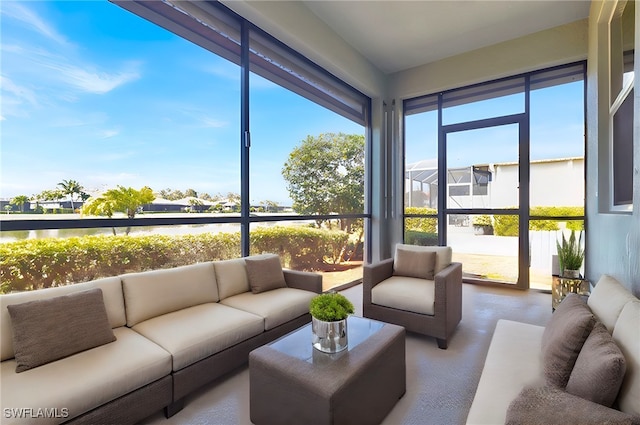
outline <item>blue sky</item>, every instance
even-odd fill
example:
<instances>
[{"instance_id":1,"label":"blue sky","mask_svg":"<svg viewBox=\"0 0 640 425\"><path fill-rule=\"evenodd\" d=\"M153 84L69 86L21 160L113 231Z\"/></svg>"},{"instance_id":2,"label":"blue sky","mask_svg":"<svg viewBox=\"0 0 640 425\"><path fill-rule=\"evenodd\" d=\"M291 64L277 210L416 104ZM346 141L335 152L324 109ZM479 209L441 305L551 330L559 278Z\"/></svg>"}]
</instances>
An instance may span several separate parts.
<instances>
[{"instance_id":1,"label":"blue sky","mask_svg":"<svg viewBox=\"0 0 640 425\"><path fill-rule=\"evenodd\" d=\"M106 1L43 1L7 2L0 3L2 24L1 54L2 90L1 129L2 133L0 198L36 194L67 178L77 180L89 191L124 185L137 188L147 185L156 191L167 188L184 190L190 188L213 195L240 191L240 72L239 67ZM251 81L252 168L251 177L251 201L271 200L291 205L280 172L289 152L306 136L329 132L364 133L364 128L252 74Z\"/></svg>"},{"instance_id":2,"label":"blue sky","mask_svg":"<svg viewBox=\"0 0 640 425\"><path fill-rule=\"evenodd\" d=\"M36 194L66 179L78 180L89 192L121 185L139 188L146 185L155 190L191 188L214 195L240 191L240 74L237 66L106 1L11 1L0 1L1 23L0 198ZM364 134L364 128L252 74L251 81L251 127L252 135L250 197L253 204L267 199L286 205L291 204L280 172L290 150L309 135L333 132ZM583 155L582 83L573 84L532 92L532 160ZM460 137L460 154L450 155L450 166L516 160L517 149L512 130L497 129L478 137ZM408 118L406 162L436 157L436 126L431 113ZM522 96L511 97L448 111L451 120L483 118L500 110L506 113L521 112Z\"/></svg>"}]
</instances>

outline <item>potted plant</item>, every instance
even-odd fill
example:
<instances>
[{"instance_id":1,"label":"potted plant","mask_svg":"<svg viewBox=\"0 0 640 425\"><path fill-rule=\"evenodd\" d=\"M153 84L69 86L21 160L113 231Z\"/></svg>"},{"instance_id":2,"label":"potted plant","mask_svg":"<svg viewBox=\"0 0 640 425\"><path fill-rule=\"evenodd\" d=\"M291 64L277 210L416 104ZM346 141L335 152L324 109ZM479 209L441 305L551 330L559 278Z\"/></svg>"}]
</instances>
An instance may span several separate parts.
<instances>
[{"instance_id":1,"label":"potted plant","mask_svg":"<svg viewBox=\"0 0 640 425\"><path fill-rule=\"evenodd\" d=\"M493 235L493 227L492 223L491 216L487 215L477 215L479 216L474 216L472 220L472 224L474 228L476 234L481 235Z\"/></svg>"},{"instance_id":2,"label":"potted plant","mask_svg":"<svg viewBox=\"0 0 640 425\"><path fill-rule=\"evenodd\" d=\"M348 344L347 337L347 317L355 312L353 305L345 296L334 291L332 291L315 296L311 301L309 310L312 317L312 321L313 347L323 352L333 353L346 349Z\"/></svg>"},{"instance_id":3,"label":"potted plant","mask_svg":"<svg viewBox=\"0 0 640 425\"><path fill-rule=\"evenodd\" d=\"M580 279L580 271L584 258L584 250L581 245L582 232L580 232L580 236L576 240L575 230L572 230L571 234L568 239L562 233L562 244L560 241L556 241L559 265L560 269L560 277Z\"/></svg>"}]
</instances>

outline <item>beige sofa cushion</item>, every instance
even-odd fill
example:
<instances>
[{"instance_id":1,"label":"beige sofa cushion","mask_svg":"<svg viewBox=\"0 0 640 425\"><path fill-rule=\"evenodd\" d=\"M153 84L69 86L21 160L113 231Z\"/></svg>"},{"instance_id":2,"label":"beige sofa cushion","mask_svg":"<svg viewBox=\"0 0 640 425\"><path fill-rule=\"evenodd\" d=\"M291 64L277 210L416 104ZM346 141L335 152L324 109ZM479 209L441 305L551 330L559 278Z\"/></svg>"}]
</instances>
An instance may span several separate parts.
<instances>
[{"instance_id":1,"label":"beige sofa cushion","mask_svg":"<svg viewBox=\"0 0 640 425\"><path fill-rule=\"evenodd\" d=\"M258 294L247 292L224 299L220 303L228 306L255 314L264 318L265 330L269 330L289 321L299 317L309 312L309 305L312 298L318 294L309 291L291 288L280 288Z\"/></svg>"},{"instance_id":2,"label":"beige sofa cushion","mask_svg":"<svg viewBox=\"0 0 640 425\"><path fill-rule=\"evenodd\" d=\"M436 253L432 251L418 251L405 249L401 247L397 247L394 263L394 269L393 274L399 276L412 277L433 280L434 278L434 271L436 259Z\"/></svg>"},{"instance_id":3,"label":"beige sofa cushion","mask_svg":"<svg viewBox=\"0 0 640 425\"><path fill-rule=\"evenodd\" d=\"M435 285L435 281L418 278L398 276L393 276L374 286L371 292L372 303L379 305L422 314L430 315L434 315Z\"/></svg>"},{"instance_id":4,"label":"beige sofa cushion","mask_svg":"<svg viewBox=\"0 0 640 425\"><path fill-rule=\"evenodd\" d=\"M636 300L627 303L620 314L615 326L612 336L614 340L618 345L625 356L627 369L625 375L617 400L621 411L633 415L640 416L640 305L640 301Z\"/></svg>"},{"instance_id":5,"label":"beige sofa cushion","mask_svg":"<svg viewBox=\"0 0 640 425\"><path fill-rule=\"evenodd\" d=\"M115 276L92 281L65 286L43 289L35 291L29 291L0 295L0 352L2 361L13 358L14 354L12 336L11 321L7 307L9 305L22 303L35 300L47 299L59 296L92 289L99 288L102 290L104 302L111 327L114 328L126 325L125 308L120 277Z\"/></svg>"},{"instance_id":6,"label":"beige sofa cushion","mask_svg":"<svg viewBox=\"0 0 640 425\"><path fill-rule=\"evenodd\" d=\"M452 260L452 251L451 247L445 246L423 246L403 244L397 244L394 259L394 263L398 261L398 249L405 250L415 251L420 252L436 252L436 259L434 271L434 275L438 273L446 267L450 265Z\"/></svg>"},{"instance_id":7,"label":"beige sofa cushion","mask_svg":"<svg viewBox=\"0 0 640 425\"><path fill-rule=\"evenodd\" d=\"M579 354L566 387L566 392L608 407L612 406L617 396L626 371L626 364L624 356L612 337L602 323L597 322L583 346Z\"/></svg>"},{"instance_id":8,"label":"beige sofa cushion","mask_svg":"<svg viewBox=\"0 0 640 425\"><path fill-rule=\"evenodd\" d=\"M598 318L606 327L610 333L612 333L616 322L625 304L630 301L637 300L625 287L614 278L608 275L602 275L589 297L587 302L589 307Z\"/></svg>"},{"instance_id":9,"label":"beige sofa cushion","mask_svg":"<svg viewBox=\"0 0 640 425\"><path fill-rule=\"evenodd\" d=\"M2 417L2 424L27 423L47 424L58 423L75 417L168 375L171 371L171 355L157 345L132 330L125 327L113 329L117 340L112 343L91 349L22 373L15 373L16 364L15 360L4 361L0 365L2 391L0 397L1 410L13 408L57 408L60 413L64 407L68 409L69 418L39 418L37 421Z\"/></svg>"},{"instance_id":10,"label":"beige sofa cushion","mask_svg":"<svg viewBox=\"0 0 640 425\"><path fill-rule=\"evenodd\" d=\"M25 371L116 340L109 323L100 288L88 290L52 298L11 305L7 306L11 318L17 374Z\"/></svg>"},{"instance_id":11,"label":"beige sofa cushion","mask_svg":"<svg viewBox=\"0 0 640 425\"><path fill-rule=\"evenodd\" d=\"M248 280L252 293L256 294L267 291L279 288L286 288L286 283L279 256L275 254L265 254L263 255L250 256L245 258L246 269Z\"/></svg>"},{"instance_id":12,"label":"beige sofa cushion","mask_svg":"<svg viewBox=\"0 0 640 425\"><path fill-rule=\"evenodd\" d=\"M250 291L250 289L244 257L243 258L235 259L219 261L214 262L220 300L224 299L231 296Z\"/></svg>"},{"instance_id":13,"label":"beige sofa cushion","mask_svg":"<svg viewBox=\"0 0 640 425\"><path fill-rule=\"evenodd\" d=\"M514 400L526 385L538 382L542 374L541 349L541 344L544 327L523 323L505 320L499 320L494 331L483 368L482 373L466 423L472 425L504 424L509 404Z\"/></svg>"},{"instance_id":14,"label":"beige sofa cushion","mask_svg":"<svg viewBox=\"0 0 640 425\"><path fill-rule=\"evenodd\" d=\"M152 318L136 325L133 329L162 347L172 355L173 359L172 368L176 371L252 337L261 334L264 330L264 318L217 303L209 303L195 306Z\"/></svg>"},{"instance_id":15,"label":"beige sofa cushion","mask_svg":"<svg viewBox=\"0 0 640 425\"><path fill-rule=\"evenodd\" d=\"M147 319L196 305L219 301L218 293L213 263L207 262L180 267L121 275L126 308L127 324L130 328Z\"/></svg>"}]
</instances>

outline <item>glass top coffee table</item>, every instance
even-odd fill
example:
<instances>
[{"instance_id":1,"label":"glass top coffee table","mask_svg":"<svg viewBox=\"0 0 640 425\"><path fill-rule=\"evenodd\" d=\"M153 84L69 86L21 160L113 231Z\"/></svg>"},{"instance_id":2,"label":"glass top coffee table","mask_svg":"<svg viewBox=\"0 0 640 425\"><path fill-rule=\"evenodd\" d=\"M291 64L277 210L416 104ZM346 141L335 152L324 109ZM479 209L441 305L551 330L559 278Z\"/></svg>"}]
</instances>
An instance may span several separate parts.
<instances>
[{"instance_id":1,"label":"glass top coffee table","mask_svg":"<svg viewBox=\"0 0 640 425\"><path fill-rule=\"evenodd\" d=\"M311 324L308 324L280 338L269 344L271 348L298 359L304 360L310 363L319 363L332 361L340 357L344 351L329 354L321 352L313 347L311 343L312 339L312 335ZM386 323L355 316L349 316L347 320L348 345L346 351L355 349L358 345L383 328Z\"/></svg>"},{"instance_id":2,"label":"glass top coffee table","mask_svg":"<svg viewBox=\"0 0 640 425\"><path fill-rule=\"evenodd\" d=\"M406 391L405 332L403 327L351 315L347 320L348 348L337 353L324 353L312 347L311 323L251 352L249 356L250 390L250 419L255 424L289 424L312 423L328 424L355 423L380 423Z\"/></svg>"}]
</instances>

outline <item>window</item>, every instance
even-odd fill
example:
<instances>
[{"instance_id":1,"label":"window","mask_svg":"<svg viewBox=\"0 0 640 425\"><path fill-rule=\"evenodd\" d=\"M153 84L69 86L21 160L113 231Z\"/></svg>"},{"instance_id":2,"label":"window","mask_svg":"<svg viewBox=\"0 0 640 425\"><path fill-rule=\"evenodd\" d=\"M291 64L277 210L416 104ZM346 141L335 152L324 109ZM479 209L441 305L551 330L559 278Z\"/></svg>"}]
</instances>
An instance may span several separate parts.
<instances>
[{"instance_id":1,"label":"window","mask_svg":"<svg viewBox=\"0 0 640 425\"><path fill-rule=\"evenodd\" d=\"M635 16L635 2L620 2L625 7L616 9L609 24L609 61L609 79L610 99L609 120L609 188L610 194L609 209L613 212L630 212L633 207L633 127L635 110L633 106L634 88L634 70Z\"/></svg>"},{"instance_id":2,"label":"window","mask_svg":"<svg viewBox=\"0 0 640 425\"><path fill-rule=\"evenodd\" d=\"M326 243L314 243L315 251L291 242L286 249L299 255L286 266L325 271L327 264L363 256L366 213L363 184L357 184L349 199L357 202L357 208L346 202L327 212L330 218L316 218L320 210L296 211L281 171L292 149L306 137L329 133L357 135L360 149L336 170L340 176L355 170L363 183L370 99L216 2L167 1L65 2L10 2L11 13L3 17L3 46L12 46L3 52L3 99L2 194L17 201L2 200L1 207L12 214L2 216L2 243L47 238L57 241L51 257L40 255L35 275L57 276L31 287L15 285L4 278L14 272L2 268L2 292L76 282L103 276L109 268L96 268L97 260L77 261L70 273L58 250L74 250L73 243L83 244L88 236L118 234L124 256L115 261L125 269L112 268L115 274L240 256L279 248L282 244L265 244L265 234L275 226L303 227L320 222L339 227L345 234ZM156 198L132 209L136 217L129 218L117 210L111 217L81 216L79 211L90 195L96 197L116 187L137 189L148 185ZM356 279L361 267L349 274L332 279L341 284ZM77 180L81 189L68 195L58 181L70 187ZM302 182L311 187L318 182Z\"/></svg>"}]
</instances>

